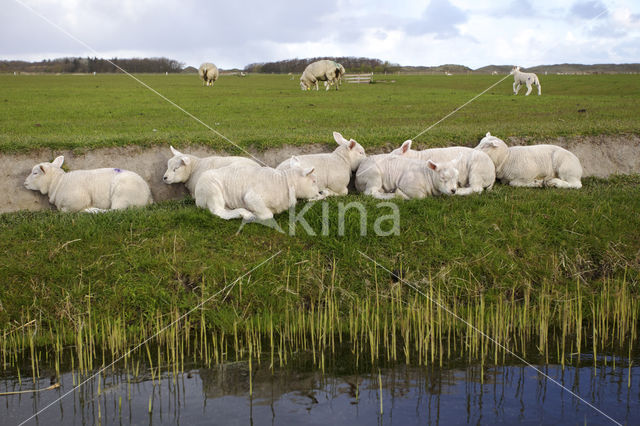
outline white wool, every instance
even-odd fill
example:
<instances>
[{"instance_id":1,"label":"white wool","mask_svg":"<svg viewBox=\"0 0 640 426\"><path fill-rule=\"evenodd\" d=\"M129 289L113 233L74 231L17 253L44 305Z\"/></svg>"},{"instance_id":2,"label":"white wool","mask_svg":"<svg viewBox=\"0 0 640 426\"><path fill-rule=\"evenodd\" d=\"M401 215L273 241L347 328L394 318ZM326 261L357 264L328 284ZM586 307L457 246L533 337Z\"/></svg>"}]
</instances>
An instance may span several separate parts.
<instances>
[{"instance_id":1,"label":"white wool","mask_svg":"<svg viewBox=\"0 0 640 426\"><path fill-rule=\"evenodd\" d=\"M508 147L504 141L487 133L476 148L488 154L496 166L496 178L513 186L541 187L545 186L563 188L581 188L582 167L578 158L571 152L558 146L545 144L540 145Z\"/></svg>"},{"instance_id":2,"label":"white wool","mask_svg":"<svg viewBox=\"0 0 640 426\"><path fill-rule=\"evenodd\" d=\"M137 174L133 172L116 168L105 168L89 170L78 170L65 173L61 167L64 161L64 157L60 156L50 163L46 162L36 165L26 179L24 184L27 189L38 191L49 196L49 200L58 210L66 212L83 211L96 211L112 209L121 209L133 206L144 206L152 203L152 197L148 184Z\"/></svg>"},{"instance_id":3,"label":"white wool","mask_svg":"<svg viewBox=\"0 0 640 426\"><path fill-rule=\"evenodd\" d=\"M203 81L203 85L212 86L214 82L218 79L219 73L218 69L215 64L209 63L202 63L199 68L199 76Z\"/></svg>"},{"instance_id":4,"label":"white wool","mask_svg":"<svg viewBox=\"0 0 640 426\"><path fill-rule=\"evenodd\" d=\"M513 91L516 96L522 84L525 84L527 88L526 96L528 96L532 90L532 85L536 85L538 88L538 95L541 95L541 85L536 74L530 73L521 72L519 66L514 66L511 72L514 76Z\"/></svg>"},{"instance_id":5,"label":"white wool","mask_svg":"<svg viewBox=\"0 0 640 426\"><path fill-rule=\"evenodd\" d=\"M307 66L300 77L300 85L302 90L310 90L314 85L316 90L319 90L318 85L318 81L323 81L329 83L329 85L325 85L327 90L329 90L329 86L339 81L344 71L344 67L332 60L321 60L312 63ZM336 89L338 89L338 85L336 85Z\"/></svg>"},{"instance_id":6,"label":"white wool","mask_svg":"<svg viewBox=\"0 0 640 426\"><path fill-rule=\"evenodd\" d=\"M495 181L495 167L490 157L481 151L467 147L457 146L442 148L434 148L418 151L411 149L411 140L404 142L403 146L393 151L392 154L399 154L404 151L404 156L408 158L416 158L424 161L431 160L437 163L453 161L456 160L456 168L458 171L458 188L455 195L467 195L473 193L479 193L486 189L491 189Z\"/></svg>"},{"instance_id":7,"label":"white wool","mask_svg":"<svg viewBox=\"0 0 640 426\"><path fill-rule=\"evenodd\" d=\"M267 220L272 218L274 214L282 212L295 204L297 199L318 199L321 195L316 184L312 168L303 169L294 159L291 169L284 170L278 170L268 167L227 167L207 171L202 174L195 188L195 198L197 207L209 209L211 213L224 219L241 218L248 220Z\"/></svg>"},{"instance_id":8,"label":"white wool","mask_svg":"<svg viewBox=\"0 0 640 426\"><path fill-rule=\"evenodd\" d=\"M314 168L317 179L318 188L327 195L346 195L348 192L348 186L353 171L356 171L361 162L366 158L365 149L353 139L347 141L339 132L333 132L334 139L340 145L331 153L327 153L303 155L296 156L303 167L310 167ZM289 158L276 167L282 170L291 168L291 162Z\"/></svg>"},{"instance_id":9,"label":"white wool","mask_svg":"<svg viewBox=\"0 0 640 426\"><path fill-rule=\"evenodd\" d=\"M430 160L426 162L418 159L413 159L402 156L386 154L370 156L361 163L356 174L356 187L361 193L382 199L387 199L399 196L406 199L423 198L432 195L447 194L455 194L457 185L457 171L452 162L438 164Z\"/></svg>"},{"instance_id":10,"label":"white wool","mask_svg":"<svg viewBox=\"0 0 640 426\"><path fill-rule=\"evenodd\" d=\"M171 146L171 150L174 156L167 161L167 169L163 177L163 181L168 184L177 183L184 183L192 196L199 178L205 171L230 166L247 166L260 167L260 164L253 160L245 157L237 156L213 156L201 158L188 154L183 154Z\"/></svg>"}]
</instances>

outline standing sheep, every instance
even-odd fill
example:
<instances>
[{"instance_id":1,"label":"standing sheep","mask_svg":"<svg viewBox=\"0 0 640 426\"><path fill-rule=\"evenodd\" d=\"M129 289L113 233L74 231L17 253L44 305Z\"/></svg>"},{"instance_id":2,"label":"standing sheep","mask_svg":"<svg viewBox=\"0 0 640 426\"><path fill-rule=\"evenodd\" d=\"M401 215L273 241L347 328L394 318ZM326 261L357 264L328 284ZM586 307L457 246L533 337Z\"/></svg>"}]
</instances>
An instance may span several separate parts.
<instances>
[{"instance_id":1,"label":"standing sheep","mask_svg":"<svg viewBox=\"0 0 640 426\"><path fill-rule=\"evenodd\" d=\"M195 194L195 187L201 175L208 170L221 168L231 165L261 167L257 162L248 158L239 156L213 156L201 158L188 154L183 154L171 146L169 147L174 156L167 161L167 169L163 177L163 181L167 184L180 183L184 183L191 195Z\"/></svg>"},{"instance_id":2,"label":"standing sheep","mask_svg":"<svg viewBox=\"0 0 640 426\"><path fill-rule=\"evenodd\" d=\"M323 81L329 83L325 85L327 91L329 89L331 84L337 82L341 72L341 65L331 60L321 60L309 64L305 69L300 79L300 86L302 91L309 90L314 86L316 90L319 90L318 85L318 81ZM336 85L336 90L338 90L338 85Z\"/></svg>"},{"instance_id":3,"label":"standing sheep","mask_svg":"<svg viewBox=\"0 0 640 426\"><path fill-rule=\"evenodd\" d=\"M508 147L501 139L493 136L488 132L476 148L486 153L494 162L496 169L496 178L511 186L540 187L546 186L551 187L578 189L582 187L581 183L582 169L579 159L571 152L558 146L544 144L540 145Z\"/></svg>"},{"instance_id":4,"label":"standing sheep","mask_svg":"<svg viewBox=\"0 0 640 426\"><path fill-rule=\"evenodd\" d=\"M218 79L219 74L218 69L215 64L209 63L202 63L199 68L199 76L203 81L203 87L206 83L206 86L213 86L214 82Z\"/></svg>"},{"instance_id":5,"label":"standing sheep","mask_svg":"<svg viewBox=\"0 0 640 426\"><path fill-rule=\"evenodd\" d=\"M521 72L519 66L514 66L511 71L511 74L514 75L514 80L513 87L514 95L517 95L518 91L522 84L525 84L528 89L525 96L528 96L532 90L532 85L536 85L538 89L538 95L541 95L541 87L540 83L536 74L532 73L527 73Z\"/></svg>"},{"instance_id":6,"label":"standing sheep","mask_svg":"<svg viewBox=\"0 0 640 426\"><path fill-rule=\"evenodd\" d=\"M482 151L466 147L457 146L442 148L433 148L420 151L412 150L411 147L412 140L404 141L403 146L391 152L392 154L403 155L408 158L416 158L424 161L431 160L438 163L456 160L456 168L458 171L458 188L456 192L457 195L468 195L472 193L480 193L485 189L491 189L495 181L495 167L490 157Z\"/></svg>"},{"instance_id":7,"label":"standing sheep","mask_svg":"<svg viewBox=\"0 0 640 426\"><path fill-rule=\"evenodd\" d=\"M27 189L38 191L45 195L49 194L49 201L56 206L58 210L65 212L74 212L78 211L95 212L105 211L109 209L121 209L133 206L145 206L152 203L152 196L148 185L137 173L117 168L105 168L89 170L77 170L66 173L61 169L65 157L59 156L51 163L45 162L34 166L30 175L26 178L24 185Z\"/></svg>"},{"instance_id":8,"label":"standing sheep","mask_svg":"<svg viewBox=\"0 0 640 426\"><path fill-rule=\"evenodd\" d=\"M346 195L348 192L348 186L353 171L356 171L359 165L366 157L365 150L359 143L352 139L347 141L339 132L333 132L334 139L340 145L331 153L327 153L303 155L297 156L300 164L304 167L314 167L319 189L326 195ZM291 160L287 159L277 166L277 169L282 170L291 168Z\"/></svg>"}]
</instances>

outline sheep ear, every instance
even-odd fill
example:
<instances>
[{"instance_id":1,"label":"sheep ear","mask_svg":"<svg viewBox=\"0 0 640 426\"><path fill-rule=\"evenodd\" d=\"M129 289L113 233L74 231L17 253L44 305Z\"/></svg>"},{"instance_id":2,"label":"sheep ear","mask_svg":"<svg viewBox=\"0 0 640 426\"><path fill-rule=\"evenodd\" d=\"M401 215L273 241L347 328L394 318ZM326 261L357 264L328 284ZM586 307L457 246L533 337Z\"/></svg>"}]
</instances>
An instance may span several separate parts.
<instances>
[{"instance_id":1,"label":"sheep ear","mask_svg":"<svg viewBox=\"0 0 640 426\"><path fill-rule=\"evenodd\" d=\"M41 168L42 173L46 173L45 168L44 169L43 165L39 165L40 170Z\"/></svg>"},{"instance_id":2,"label":"sheep ear","mask_svg":"<svg viewBox=\"0 0 640 426\"><path fill-rule=\"evenodd\" d=\"M401 154L405 154L411 149L412 141L413 140L406 140L401 146Z\"/></svg>"},{"instance_id":3,"label":"sheep ear","mask_svg":"<svg viewBox=\"0 0 640 426\"><path fill-rule=\"evenodd\" d=\"M182 163L182 164L187 165L189 164L191 160L190 158L186 156L182 156L180 159Z\"/></svg>"},{"instance_id":4,"label":"sheep ear","mask_svg":"<svg viewBox=\"0 0 640 426\"><path fill-rule=\"evenodd\" d=\"M52 163L52 165L60 169L64 162L64 156L58 156Z\"/></svg>"},{"instance_id":5,"label":"sheep ear","mask_svg":"<svg viewBox=\"0 0 640 426\"><path fill-rule=\"evenodd\" d=\"M171 152L172 152L174 156L180 156L183 154L181 153L172 146L170 146Z\"/></svg>"},{"instance_id":6,"label":"sheep ear","mask_svg":"<svg viewBox=\"0 0 640 426\"><path fill-rule=\"evenodd\" d=\"M348 142L339 132L335 132L334 130L333 135L334 139L337 143L341 145L345 145L349 143Z\"/></svg>"},{"instance_id":7,"label":"sheep ear","mask_svg":"<svg viewBox=\"0 0 640 426\"><path fill-rule=\"evenodd\" d=\"M357 143L355 140L351 139L348 146L350 150L356 147Z\"/></svg>"},{"instance_id":8,"label":"sheep ear","mask_svg":"<svg viewBox=\"0 0 640 426\"><path fill-rule=\"evenodd\" d=\"M433 170L436 171L438 170L438 165L431 160L428 160L427 163L428 167Z\"/></svg>"},{"instance_id":9,"label":"sheep ear","mask_svg":"<svg viewBox=\"0 0 640 426\"><path fill-rule=\"evenodd\" d=\"M312 167L310 168L304 169L303 172L303 176L308 176L312 173L314 172L314 168Z\"/></svg>"},{"instance_id":10,"label":"sheep ear","mask_svg":"<svg viewBox=\"0 0 640 426\"><path fill-rule=\"evenodd\" d=\"M490 137L491 136L490 132L487 132L486 135L486 137Z\"/></svg>"},{"instance_id":11,"label":"sheep ear","mask_svg":"<svg viewBox=\"0 0 640 426\"><path fill-rule=\"evenodd\" d=\"M295 155L290 158L290 166L293 167L300 167L300 163L298 157L295 156Z\"/></svg>"}]
</instances>

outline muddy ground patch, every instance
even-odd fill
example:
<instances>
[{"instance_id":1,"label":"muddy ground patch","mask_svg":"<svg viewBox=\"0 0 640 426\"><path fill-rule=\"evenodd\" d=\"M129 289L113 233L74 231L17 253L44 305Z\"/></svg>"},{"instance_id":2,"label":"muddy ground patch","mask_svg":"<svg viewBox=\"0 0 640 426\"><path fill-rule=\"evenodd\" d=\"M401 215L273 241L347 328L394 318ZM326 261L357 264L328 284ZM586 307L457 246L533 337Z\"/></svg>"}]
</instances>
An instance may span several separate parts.
<instances>
[{"instance_id":1,"label":"muddy ground patch","mask_svg":"<svg viewBox=\"0 0 640 426\"><path fill-rule=\"evenodd\" d=\"M162 182L162 177L166 169L166 163L171 155L168 147L157 147L145 148L132 146L128 147L100 149L83 152L42 150L19 154L0 154L0 167L2 178L0 182L0 192L3 196L0 202L0 213L22 210L39 210L52 208L46 196L24 188L23 182L35 164L45 161L50 161L58 155L65 155L65 163L69 170L114 167L131 170L141 175L149 184L155 201L181 199L188 194L183 184L167 185ZM640 137L635 135L615 136L600 135L575 138L558 138L541 141L524 140L513 138L506 139L509 145L541 143L551 143L567 148L580 159L585 176L607 177L613 174L625 174L640 173ZM328 152L334 147L324 144L314 144L301 147L285 146L251 154L267 165L274 167L282 161L294 154ZM204 147L194 146L182 150L198 156L225 155L225 153L213 151ZM384 152L380 150L369 150L368 154ZM418 144L417 149L426 148Z\"/></svg>"}]
</instances>

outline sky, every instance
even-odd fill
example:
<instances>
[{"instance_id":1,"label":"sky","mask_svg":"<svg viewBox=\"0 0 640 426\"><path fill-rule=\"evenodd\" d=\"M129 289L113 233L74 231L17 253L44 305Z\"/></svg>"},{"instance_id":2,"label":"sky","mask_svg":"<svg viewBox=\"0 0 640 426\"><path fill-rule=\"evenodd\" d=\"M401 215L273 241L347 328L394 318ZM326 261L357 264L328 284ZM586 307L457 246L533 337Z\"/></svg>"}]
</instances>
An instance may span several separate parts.
<instances>
[{"instance_id":1,"label":"sky","mask_svg":"<svg viewBox=\"0 0 640 426\"><path fill-rule=\"evenodd\" d=\"M424 65L461 64L475 69L490 64L530 66L563 63L640 63L640 1L636 0L506 0L435 0L415 1L393 0L326 0L319 2L304 0L242 0L0 0L0 60L21 60L36 61L70 56L110 58L165 57L196 67L203 62L212 62L224 69L241 68L250 63L327 56L352 56L376 58L403 65Z\"/></svg>"}]
</instances>

